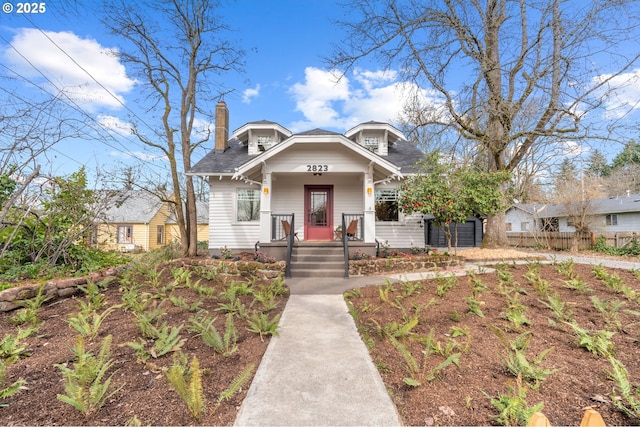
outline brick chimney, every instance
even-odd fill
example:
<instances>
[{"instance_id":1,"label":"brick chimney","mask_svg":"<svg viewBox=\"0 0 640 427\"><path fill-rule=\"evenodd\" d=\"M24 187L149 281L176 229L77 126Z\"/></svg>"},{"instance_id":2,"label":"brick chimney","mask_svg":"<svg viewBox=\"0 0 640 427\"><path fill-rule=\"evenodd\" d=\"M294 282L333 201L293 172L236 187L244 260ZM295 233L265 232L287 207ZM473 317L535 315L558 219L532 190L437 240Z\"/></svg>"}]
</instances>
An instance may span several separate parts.
<instances>
[{"instance_id":1,"label":"brick chimney","mask_svg":"<svg viewBox=\"0 0 640 427\"><path fill-rule=\"evenodd\" d=\"M215 144L215 151L220 152L224 151L227 147L229 136L229 112L225 102L221 101L216 104L215 121L215 132L214 136Z\"/></svg>"}]
</instances>

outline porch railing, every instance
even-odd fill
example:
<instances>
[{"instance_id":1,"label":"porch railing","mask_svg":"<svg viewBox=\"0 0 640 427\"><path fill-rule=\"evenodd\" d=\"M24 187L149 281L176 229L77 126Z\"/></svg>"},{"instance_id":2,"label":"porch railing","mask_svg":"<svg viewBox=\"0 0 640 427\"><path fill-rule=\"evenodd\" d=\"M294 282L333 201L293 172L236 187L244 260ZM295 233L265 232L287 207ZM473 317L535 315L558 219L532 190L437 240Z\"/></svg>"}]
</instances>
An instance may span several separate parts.
<instances>
[{"instance_id":1,"label":"porch railing","mask_svg":"<svg viewBox=\"0 0 640 427\"><path fill-rule=\"evenodd\" d=\"M271 241L286 240L287 246L286 260L285 278L291 278L291 260L295 234L295 218L293 213L289 214L271 214Z\"/></svg>"},{"instance_id":2,"label":"porch railing","mask_svg":"<svg viewBox=\"0 0 640 427\"><path fill-rule=\"evenodd\" d=\"M285 221L291 225L293 214L271 214L271 241L276 241L285 240L287 236L284 229L283 221ZM293 227L290 228L293 230Z\"/></svg>"},{"instance_id":3,"label":"porch railing","mask_svg":"<svg viewBox=\"0 0 640 427\"><path fill-rule=\"evenodd\" d=\"M363 240L364 234L364 214L350 214L342 213L342 222L341 226L342 240L344 252L344 261L345 265L344 270L344 278L349 278L349 241L356 240Z\"/></svg>"}]
</instances>

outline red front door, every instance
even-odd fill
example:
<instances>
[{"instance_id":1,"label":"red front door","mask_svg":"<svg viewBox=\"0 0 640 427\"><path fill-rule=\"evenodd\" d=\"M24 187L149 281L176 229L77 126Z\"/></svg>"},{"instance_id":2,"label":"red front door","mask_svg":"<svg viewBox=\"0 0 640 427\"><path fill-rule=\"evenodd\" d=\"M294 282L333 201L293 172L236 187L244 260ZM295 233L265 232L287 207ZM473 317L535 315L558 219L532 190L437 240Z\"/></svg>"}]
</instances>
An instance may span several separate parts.
<instances>
[{"instance_id":1,"label":"red front door","mask_svg":"<svg viewBox=\"0 0 640 427\"><path fill-rule=\"evenodd\" d=\"M305 185L305 220L304 229L305 240L330 241L334 239L333 222L333 186Z\"/></svg>"}]
</instances>

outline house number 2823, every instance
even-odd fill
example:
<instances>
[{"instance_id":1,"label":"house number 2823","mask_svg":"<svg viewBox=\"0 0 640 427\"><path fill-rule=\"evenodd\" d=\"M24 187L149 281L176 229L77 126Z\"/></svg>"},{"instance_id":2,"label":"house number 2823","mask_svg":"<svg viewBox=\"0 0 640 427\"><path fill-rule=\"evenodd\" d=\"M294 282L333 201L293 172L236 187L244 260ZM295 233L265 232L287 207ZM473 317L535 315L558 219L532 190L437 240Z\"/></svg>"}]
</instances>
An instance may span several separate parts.
<instances>
[{"instance_id":1,"label":"house number 2823","mask_svg":"<svg viewBox=\"0 0 640 427\"><path fill-rule=\"evenodd\" d=\"M306 164L307 172L327 172L329 168L329 166L325 164L308 164L307 166Z\"/></svg>"}]
</instances>

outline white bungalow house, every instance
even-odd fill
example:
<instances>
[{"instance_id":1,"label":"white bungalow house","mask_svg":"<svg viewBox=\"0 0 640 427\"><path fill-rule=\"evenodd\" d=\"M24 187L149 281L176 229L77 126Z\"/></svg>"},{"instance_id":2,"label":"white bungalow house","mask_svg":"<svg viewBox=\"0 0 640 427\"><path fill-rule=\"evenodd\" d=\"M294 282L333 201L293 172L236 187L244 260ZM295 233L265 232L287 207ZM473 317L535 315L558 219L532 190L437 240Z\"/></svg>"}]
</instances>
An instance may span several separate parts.
<instances>
[{"instance_id":1,"label":"white bungalow house","mask_svg":"<svg viewBox=\"0 0 640 427\"><path fill-rule=\"evenodd\" d=\"M397 208L398 188L405 176L414 172L414 164L423 156L422 152L406 140L401 132L390 124L372 121L360 124L343 134L319 129L294 134L277 123L265 120L247 123L236 130L228 137L229 112L225 102L219 102L216 108L215 148L192 167L188 174L208 179L210 187L209 210L209 252L215 256L223 246L234 251L253 251L257 246L277 257L282 257L287 225L292 226L296 245L305 246L322 243L326 246L336 245L342 233L343 213L346 221L345 229L352 225L350 247L374 253L377 240L393 248L425 247L425 231L421 216L406 216Z\"/></svg>"}]
</instances>

